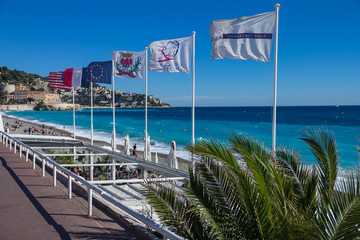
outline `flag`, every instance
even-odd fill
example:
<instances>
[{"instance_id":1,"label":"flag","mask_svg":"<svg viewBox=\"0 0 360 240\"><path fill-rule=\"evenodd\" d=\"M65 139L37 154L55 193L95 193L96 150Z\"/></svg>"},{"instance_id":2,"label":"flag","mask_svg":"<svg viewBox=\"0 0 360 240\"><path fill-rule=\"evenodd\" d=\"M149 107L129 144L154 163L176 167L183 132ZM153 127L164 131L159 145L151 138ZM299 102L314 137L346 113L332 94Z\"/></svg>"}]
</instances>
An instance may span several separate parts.
<instances>
[{"instance_id":1,"label":"flag","mask_svg":"<svg viewBox=\"0 0 360 240\"><path fill-rule=\"evenodd\" d=\"M64 84L68 86L69 85L77 87L83 87L87 88L89 85L89 84L83 76L84 74L85 76L86 68L69 68L64 71ZM81 81L84 80L86 81Z\"/></svg>"},{"instance_id":2,"label":"flag","mask_svg":"<svg viewBox=\"0 0 360 240\"><path fill-rule=\"evenodd\" d=\"M114 62L114 75L123 78L131 78L144 79L146 70L145 68L145 64L147 59L145 59L145 51L139 52L119 51L115 51L117 52L112 52L112 59Z\"/></svg>"},{"instance_id":3,"label":"flag","mask_svg":"<svg viewBox=\"0 0 360 240\"><path fill-rule=\"evenodd\" d=\"M65 86L71 86L69 87L73 86L73 78L72 80L73 76L72 78L73 72L73 68L69 68L65 70L64 73L64 81L63 81Z\"/></svg>"},{"instance_id":4,"label":"flag","mask_svg":"<svg viewBox=\"0 0 360 240\"><path fill-rule=\"evenodd\" d=\"M149 45L150 53L149 67L147 68L151 71L164 72L179 72L190 73L190 68L192 49L192 37L183 38L168 40L157 41L153 42Z\"/></svg>"},{"instance_id":5,"label":"flag","mask_svg":"<svg viewBox=\"0 0 360 240\"><path fill-rule=\"evenodd\" d=\"M87 68L82 68L82 72L81 83L80 87L85 88L89 88L90 84L91 83L87 80L89 79L88 75Z\"/></svg>"},{"instance_id":6,"label":"flag","mask_svg":"<svg viewBox=\"0 0 360 240\"><path fill-rule=\"evenodd\" d=\"M48 80L49 84L48 83L49 88L56 88L70 90L70 87L64 85L64 72L62 71L58 72L51 72L50 71Z\"/></svg>"},{"instance_id":7,"label":"flag","mask_svg":"<svg viewBox=\"0 0 360 240\"><path fill-rule=\"evenodd\" d=\"M260 14L248 17L243 17L231 20L221 20L213 21L210 26L210 33L213 47L212 48L212 59L220 59L225 58L249 60L250 59L257 61L270 62L270 56L272 40L275 24L275 11Z\"/></svg>"},{"instance_id":8,"label":"flag","mask_svg":"<svg viewBox=\"0 0 360 240\"><path fill-rule=\"evenodd\" d=\"M99 83L111 84L112 82L112 61L105 61L103 62L93 62L88 65L87 70L88 75L87 80L88 81Z\"/></svg>"}]
</instances>

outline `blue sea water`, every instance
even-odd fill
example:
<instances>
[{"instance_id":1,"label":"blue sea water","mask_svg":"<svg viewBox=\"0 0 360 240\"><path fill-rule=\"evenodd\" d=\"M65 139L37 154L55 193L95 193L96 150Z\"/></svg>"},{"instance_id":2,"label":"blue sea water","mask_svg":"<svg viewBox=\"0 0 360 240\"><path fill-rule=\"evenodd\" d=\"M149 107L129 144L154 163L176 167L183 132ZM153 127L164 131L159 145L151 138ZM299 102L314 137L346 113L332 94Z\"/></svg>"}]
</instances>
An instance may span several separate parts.
<instances>
[{"instance_id":1,"label":"blue sea water","mask_svg":"<svg viewBox=\"0 0 360 240\"><path fill-rule=\"evenodd\" d=\"M277 147L284 146L295 148L301 155L303 160L308 164L314 164L315 160L307 146L303 141L299 140L304 130L308 127L315 129L323 128L335 134L341 158L341 166L345 168L352 167L358 163L358 152L355 146L360 146L358 139L360 135L360 106L308 106L304 107L277 107ZM230 133L236 133L249 135L261 141L270 148L272 139L272 107L196 107L195 135L196 139L217 139L226 143L226 136ZM152 151L167 153L170 151L170 143L174 140L177 144L177 155L186 158L190 156L186 151L185 146L191 142L191 107L177 107L176 108L148 109L148 132L151 138ZM144 109L116 109L116 124L117 142L123 145L123 138L127 133L130 137L130 144L137 143L139 148L143 148L144 130ZM19 117L30 121L49 123L61 129L65 124L67 131L72 131L72 111L23 111L21 112L7 112L7 115ZM94 114L94 138L110 142L112 129L112 109L95 109ZM90 138L90 110L78 110L76 114L76 135Z\"/></svg>"}]
</instances>

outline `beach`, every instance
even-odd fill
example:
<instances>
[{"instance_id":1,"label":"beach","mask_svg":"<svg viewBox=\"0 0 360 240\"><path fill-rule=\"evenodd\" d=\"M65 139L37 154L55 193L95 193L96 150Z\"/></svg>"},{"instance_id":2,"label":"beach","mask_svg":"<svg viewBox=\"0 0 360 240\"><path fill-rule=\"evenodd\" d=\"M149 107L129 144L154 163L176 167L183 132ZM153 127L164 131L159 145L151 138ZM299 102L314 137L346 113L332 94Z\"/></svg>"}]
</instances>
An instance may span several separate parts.
<instances>
[{"instance_id":1,"label":"beach","mask_svg":"<svg viewBox=\"0 0 360 240\"><path fill-rule=\"evenodd\" d=\"M73 137L72 129L66 128L65 129L56 128L45 123L37 123L3 115L2 115L5 132L8 125L10 134L28 134L28 129L34 129L38 130L32 134L38 135L42 135L43 131L45 134L43 135L53 135L58 136ZM111 143L105 141L95 140L94 139L93 144L98 147L108 150L112 150ZM190 162L187 160L177 157L179 169L183 171L188 171ZM162 165L167 165L167 154L161 153L157 153L158 163ZM91 145L91 139L83 136L76 136L76 139L81 140L84 145ZM143 152L137 148L136 152L138 156L133 158L144 160ZM124 153L124 146L117 143L117 149L120 153ZM152 162L154 162L155 156L155 152L152 152ZM130 146L130 153L132 153L132 150ZM16 125L17 126L16 130L15 129Z\"/></svg>"}]
</instances>

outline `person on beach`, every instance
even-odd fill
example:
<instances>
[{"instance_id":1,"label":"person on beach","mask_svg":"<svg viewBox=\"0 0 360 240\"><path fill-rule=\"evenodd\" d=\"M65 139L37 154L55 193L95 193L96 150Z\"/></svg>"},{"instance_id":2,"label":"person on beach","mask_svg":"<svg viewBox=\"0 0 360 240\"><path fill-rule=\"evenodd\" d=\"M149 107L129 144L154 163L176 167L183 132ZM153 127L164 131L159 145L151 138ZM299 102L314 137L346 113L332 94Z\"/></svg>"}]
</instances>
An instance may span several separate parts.
<instances>
[{"instance_id":1,"label":"person on beach","mask_svg":"<svg viewBox=\"0 0 360 240\"><path fill-rule=\"evenodd\" d=\"M133 154L132 155L137 157L138 155L136 153L136 147L137 149L136 142L133 147Z\"/></svg>"},{"instance_id":2,"label":"person on beach","mask_svg":"<svg viewBox=\"0 0 360 240\"><path fill-rule=\"evenodd\" d=\"M133 178L135 178L139 179L140 178L140 174L139 170L136 169L133 175Z\"/></svg>"}]
</instances>

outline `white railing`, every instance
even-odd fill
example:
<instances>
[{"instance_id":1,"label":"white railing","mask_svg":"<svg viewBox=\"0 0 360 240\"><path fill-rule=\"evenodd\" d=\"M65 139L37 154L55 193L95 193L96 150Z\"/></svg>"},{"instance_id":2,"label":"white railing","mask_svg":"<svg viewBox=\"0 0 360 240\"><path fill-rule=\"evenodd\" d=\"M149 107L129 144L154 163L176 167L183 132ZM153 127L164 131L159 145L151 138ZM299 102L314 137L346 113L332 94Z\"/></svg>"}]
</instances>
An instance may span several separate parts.
<instances>
[{"instance_id":1,"label":"white railing","mask_svg":"<svg viewBox=\"0 0 360 240\"><path fill-rule=\"evenodd\" d=\"M72 182L75 180L85 185L87 190L88 196L88 216L92 216L92 200L94 191L100 195L104 199L113 204L128 214L141 222L154 230L163 236L163 239L184 239L170 231L164 228L160 225L152 220L142 215L126 206L120 202L114 197L108 193L104 191L98 187L90 183L83 178L70 171L41 153L37 151L33 148L10 136L4 132L0 131L0 138L3 144L7 147L9 146L10 150L14 147L14 154L19 148L19 156L21 157L25 149L26 153L25 158L27 163L29 160L29 155L31 152L33 156L32 163L32 168L35 169L36 164L36 160L40 160L42 164L42 176L45 176L46 165L53 169L53 186L56 186L57 175L57 171L61 171L67 176L68 180L68 198L71 199L72 197Z\"/></svg>"}]
</instances>

